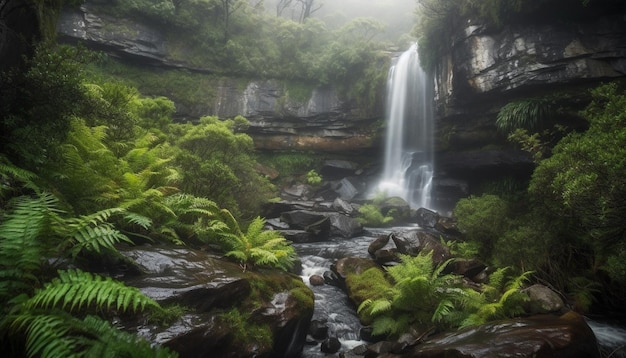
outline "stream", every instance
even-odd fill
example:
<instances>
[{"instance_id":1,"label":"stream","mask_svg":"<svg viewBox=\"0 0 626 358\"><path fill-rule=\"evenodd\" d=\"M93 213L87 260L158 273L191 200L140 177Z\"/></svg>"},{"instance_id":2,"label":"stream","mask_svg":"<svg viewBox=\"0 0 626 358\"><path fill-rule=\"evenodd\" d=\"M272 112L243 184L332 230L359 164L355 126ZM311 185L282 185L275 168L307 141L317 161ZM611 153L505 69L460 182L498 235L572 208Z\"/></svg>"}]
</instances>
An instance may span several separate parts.
<instances>
[{"instance_id":1,"label":"stream","mask_svg":"<svg viewBox=\"0 0 626 358\"><path fill-rule=\"evenodd\" d=\"M359 340L359 331L362 326L356 314L356 309L341 288L327 284L320 286L311 286L315 296L315 308L313 320L326 321L329 329L328 336L338 338L342 344L340 351L346 351L365 342ZM369 257L367 250L369 245L377 235L389 231L389 229L367 229L363 236L350 239L335 239L331 241L299 244L293 244L300 257L303 269L302 274L303 281L308 284L310 276L315 274L323 276L324 272L329 271L331 265L337 260L344 257ZM321 352L319 344L305 346L302 356L307 358L320 357L328 357L328 354Z\"/></svg>"},{"instance_id":2,"label":"stream","mask_svg":"<svg viewBox=\"0 0 626 358\"><path fill-rule=\"evenodd\" d=\"M368 227L362 235L351 239L336 238L330 241L309 243L293 244L301 259L303 268L301 276L304 282L308 284L310 276L316 274L322 276L336 260L345 257L370 257L367 250L370 243L381 234L387 234L392 231L397 231L416 227L396 227L380 229ZM326 321L328 328L328 336L338 338L342 345L340 352L344 352L359 345L367 343L359 339L359 332L362 326L356 314L356 309L347 296L339 287L327 284L320 286L311 286L315 296L315 308L313 320ZM588 319L587 322L594 332L600 346L602 357L609 358L626 358L626 327L621 323L616 324L595 320ZM314 345L306 345L302 353L302 358L312 358L338 356L338 354L328 354L321 352L319 343Z\"/></svg>"}]
</instances>

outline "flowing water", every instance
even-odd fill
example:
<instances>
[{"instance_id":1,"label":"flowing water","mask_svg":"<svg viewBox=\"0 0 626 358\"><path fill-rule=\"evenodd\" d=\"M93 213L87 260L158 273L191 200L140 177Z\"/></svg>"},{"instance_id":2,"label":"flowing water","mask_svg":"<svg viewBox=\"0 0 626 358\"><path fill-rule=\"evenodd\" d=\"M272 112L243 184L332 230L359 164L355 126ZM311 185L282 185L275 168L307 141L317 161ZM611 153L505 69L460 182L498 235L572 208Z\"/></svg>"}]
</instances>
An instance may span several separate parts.
<instances>
[{"instance_id":1,"label":"flowing water","mask_svg":"<svg viewBox=\"0 0 626 358\"><path fill-rule=\"evenodd\" d=\"M328 331L328 336L338 338L342 345L341 351L346 351L356 346L365 343L359 339L359 332L362 327L356 313L356 308L349 300L344 291L338 287L326 284L321 286L311 286L315 296L315 308L313 320L327 321ZM316 274L322 276L325 272L330 270L330 266L340 258L349 257L358 257L369 258L368 247L375 238L384 233L390 233L389 229L367 229L363 235L352 239L337 239L327 242L321 242L302 244L293 244L302 262L303 269L301 278L308 284L310 276ZM319 344L306 346L301 356L305 358L328 357L329 355L321 352Z\"/></svg>"},{"instance_id":2,"label":"flowing water","mask_svg":"<svg viewBox=\"0 0 626 358\"><path fill-rule=\"evenodd\" d=\"M387 128L385 142L384 167L382 177L377 190L386 193L386 196L398 196L403 198L414 208L424 207L431 208L431 191L434 166L433 153L433 103L434 93L432 79L421 69L416 44L401 55L389 71L387 86L387 95L386 112Z\"/></svg>"},{"instance_id":3,"label":"flowing water","mask_svg":"<svg viewBox=\"0 0 626 358\"><path fill-rule=\"evenodd\" d=\"M370 243L380 235L389 233L393 231L402 231L416 227L393 227L395 228L379 229L368 228L362 236L347 240L339 238L326 242L319 242L294 245L303 265L302 277L303 281L308 284L310 276L316 274L322 276L339 259L345 257L369 257L367 250ZM327 284L320 286L311 286L315 296L315 308L313 319L327 322L329 337L337 337L342 345L340 352L347 351L356 346L365 343L359 339L359 332L362 327L356 313L356 309L342 289ZM596 335L603 357L610 358L626 358L626 330L623 326L607 323L597 320L588 320L589 325ZM319 344L305 346L301 358L335 357L339 355L331 355L321 352Z\"/></svg>"}]
</instances>

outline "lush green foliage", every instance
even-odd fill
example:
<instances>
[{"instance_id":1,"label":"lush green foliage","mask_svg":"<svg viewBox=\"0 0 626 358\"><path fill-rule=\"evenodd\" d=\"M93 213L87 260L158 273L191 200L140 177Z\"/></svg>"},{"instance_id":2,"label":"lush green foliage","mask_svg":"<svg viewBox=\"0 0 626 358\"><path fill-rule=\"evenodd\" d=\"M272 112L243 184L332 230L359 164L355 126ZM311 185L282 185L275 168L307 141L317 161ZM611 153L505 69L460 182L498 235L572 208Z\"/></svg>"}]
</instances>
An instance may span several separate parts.
<instances>
[{"instance_id":1,"label":"lush green foliage","mask_svg":"<svg viewBox=\"0 0 626 358\"><path fill-rule=\"evenodd\" d=\"M212 227L215 232L217 241L225 248L226 256L236 259L245 271L249 265L276 267L287 271L292 268L296 258L296 253L289 241L284 238L280 232L272 230L264 230L265 220L259 217L255 218L249 225L245 234L240 228L238 224L228 210L222 209L220 218L212 223Z\"/></svg>"},{"instance_id":2,"label":"lush green foliage","mask_svg":"<svg viewBox=\"0 0 626 358\"><path fill-rule=\"evenodd\" d=\"M623 144L626 139L626 96L617 84L606 84L591 91L593 102L580 114L590 122L587 131L567 133L553 148L534 134L515 132L520 142L527 142L530 149L540 152L535 158L538 163L525 195L486 195L460 200L454 212L461 229L465 231L468 241L481 243L480 257L498 267L511 266L516 271L533 270L539 276L571 295L572 299L580 309L589 309L594 297L602 297L606 304L612 305L613 297L622 295L626 279L624 241L626 226L622 219L626 213L624 208L626 167L625 162L626 155Z\"/></svg>"},{"instance_id":3,"label":"lush green foliage","mask_svg":"<svg viewBox=\"0 0 626 358\"><path fill-rule=\"evenodd\" d=\"M510 133L514 130L520 128L531 130L536 130L541 127L542 122L546 121L554 110L551 108L552 100L545 98L531 98L508 103L499 110L496 121L497 128L506 133Z\"/></svg>"},{"instance_id":4,"label":"lush green foliage","mask_svg":"<svg viewBox=\"0 0 626 358\"><path fill-rule=\"evenodd\" d=\"M161 310L160 306L135 288L128 287L110 278L105 278L75 269L58 271L58 276L45 283L50 276L49 257L69 255L71 259L83 251L99 252L104 248L116 252L113 243L130 240L105 221L113 214L121 214L123 209L111 209L79 218L65 217L58 207L58 200L50 194L42 193L35 196L22 196L12 199L0 225L0 299L3 307L3 318L0 322L0 332L3 338L19 355L22 349L28 357L88 356L106 350L112 354L157 355L150 345L134 336L120 332L101 319L89 316L82 320L67 313L76 315L88 312L137 311L146 309ZM162 357L170 354L166 351L159 351Z\"/></svg>"},{"instance_id":5,"label":"lush green foliage","mask_svg":"<svg viewBox=\"0 0 626 358\"><path fill-rule=\"evenodd\" d=\"M313 169L306 173L306 182L309 184L313 185L317 185L321 183L322 181L322 177Z\"/></svg>"},{"instance_id":6,"label":"lush green foliage","mask_svg":"<svg viewBox=\"0 0 626 358\"><path fill-rule=\"evenodd\" d=\"M465 290L464 292L467 296L465 299L465 309L471 312L461 323L460 327L479 325L492 320L501 319L518 316L524 313L523 304L528 300L528 296L520 291L532 272L526 272L516 277L511 277L508 275L509 267L501 268L490 274L488 284L482 285L480 292L471 290Z\"/></svg>"},{"instance_id":7,"label":"lush green foliage","mask_svg":"<svg viewBox=\"0 0 626 358\"><path fill-rule=\"evenodd\" d=\"M272 153L268 155L262 155L259 159L261 162L270 167L274 168L278 171L280 178L287 178L299 176L308 172L314 168L318 167L320 160L313 155L313 153L292 152L290 153Z\"/></svg>"},{"instance_id":8,"label":"lush green foliage","mask_svg":"<svg viewBox=\"0 0 626 358\"><path fill-rule=\"evenodd\" d=\"M377 205L373 204L364 204L359 207L359 216L357 220L366 226L377 227L381 227L390 225L394 220L393 215L383 215L380 209Z\"/></svg>"},{"instance_id":9,"label":"lush green foliage","mask_svg":"<svg viewBox=\"0 0 626 358\"><path fill-rule=\"evenodd\" d=\"M597 266L605 269L614 279L625 282L623 259L626 254L623 243L626 232L626 226L623 219L626 212L623 203L626 196L626 150L623 144L626 139L626 96L614 83L600 87L592 91L594 100L582 114L591 121L589 129L583 133L572 133L558 143L553 150L553 156L540 163L533 176L529 190L534 201L552 217L557 213L566 215L568 222L575 223L580 232L577 236L593 249ZM615 266L607 265L609 258Z\"/></svg>"},{"instance_id":10,"label":"lush green foliage","mask_svg":"<svg viewBox=\"0 0 626 358\"><path fill-rule=\"evenodd\" d=\"M387 67L380 65L388 59L380 52L386 45L373 39L383 32L384 26L372 18L359 18L338 29L329 28L320 20L313 18L298 22L257 10L246 1L209 1L203 0L173 1L165 0L156 2L143 0L135 0L126 2L118 2L112 6L103 6L101 10L119 17L142 18L162 23L168 42L168 57L173 62L185 62L194 67L209 69L214 73L242 76L294 80L315 85L332 83L338 85L343 93L361 101L362 108L370 108L380 100L378 94L384 83ZM208 86L188 86L191 91L204 91ZM192 96L176 96L175 101L183 100ZM169 77L165 82L170 83L178 81ZM141 83L142 78L134 76Z\"/></svg>"},{"instance_id":11,"label":"lush green foliage","mask_svg":"<svg viewBox=\"0 0 626 358\"><path fill-rule=\"evenodd\" d=\"M250 322L250 317L251 313L243 313L239 308L234 308L218 316L219 318L233 330L235 344L239 346L249 344L254 344L266 349L271 348L273 344L272 339L272 334L268 326L257 324Z\"/></svg>"},{"instance_id":12,"label":"lush green foliage","mask_svg":"<svg viewBox=\"0 0 626 358\"><path fill-rule=\"evenodd\" d=\"M471 196L471 197L459 200L454 209L454 214L458 221L458 228L463 231L469 240L480 244L480 248L479 252L481 257L490 257L492 251L499 237L509 226L509 207L506 201L495 195L490 194L486 194L479 197Z\"/></svg>"},{"instance_id":13,"label":"lush green foliage","mask_svg":"<svg viewBox=\"0 0 626 358\"><path fill-rule=\"evenodd\" d=\"M85 267L86 263L118 255L117 244L162 240L191 244L203 244L221 234L220 242L227 254L245 263L288 269L293 263L295 254L288 242L274 232L262 231L264 220L255 218L244 235L232 215L224 216L220 206L229 204L233 211L250 216L274 188L254 170L255 164L250 136L239 133L248 123L243 117L222 121L212 118L202 119L199 124L172 124L174 104L164 97L144 98L133 88L114 82L87 82L82 76L77 49L41 47L26 71L4 74L2 85L11 85L0 106L3 132L0 160L0 300L3 318L0 324L0 344L18 356L149 356L170 355L168 351L156 349L134 335L121 332L106 321L112 314L145 310L155 311L163 319L172 316L138 291L110 278L67 267ZM24 95L24 101L8 101ZM43 121L45 113L49 114L50 123ZM57 102L49 93L58 93ZM98 319L88 314L103 315Z\"/></svg>"},{"instance_id":14,"label":"lush green foliage","mask_svg":"<svg viewBox=\"0 0 626 358\"><path fill-rule=\"evenodd\" d=\"M432 252L411 257L404 255L400 264L386 268L390 281L377 269L370 269L357 277L350 277L351 287L358 293L357 297L362 300L357 310L362 321L367 323L371 322L374 334L396 336L411 330L418 332L481 324L494 319L517 316L523 312L522 302L528 297L519 291L530 272L525 273L517 277L507 275L508 269L500 269L491 274L489 283L482 286L479 291L463 286L462 277L452 274L442 274L449 261L436 266L433 265Z\"/></svg>"},{"instance_id":15,"label":"lush green foliage","mask_svg":"<svg viewBox=\"0 0 626 358\"><path fill-rule=\"evenodd\" d=\"M198 125L186 124L175 125L172 129L172 138L180 151L177 155L175 161L185 175L179 185L180 189L198 196L208 197L215 201L219 206L227 208L238 215L249 217L258 211L259 204L273 196L273 187L268 180L255 170L255 164L253 143L251 137L243 133L236 133L237 126L242 126L241 118L227 121L221 121L214 117L203 117Z\"/></svg>"}]
</instances>

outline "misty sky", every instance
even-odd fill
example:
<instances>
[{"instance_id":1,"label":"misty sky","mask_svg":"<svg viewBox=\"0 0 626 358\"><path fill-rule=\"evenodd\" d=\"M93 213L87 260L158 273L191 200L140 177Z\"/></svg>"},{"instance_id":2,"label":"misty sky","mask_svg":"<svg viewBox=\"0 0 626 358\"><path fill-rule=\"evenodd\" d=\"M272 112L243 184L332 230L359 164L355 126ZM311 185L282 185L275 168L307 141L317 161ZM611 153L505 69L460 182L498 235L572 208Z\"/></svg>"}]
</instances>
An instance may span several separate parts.
<instances>
[{"instance_id":1,"label":"misty sky","mask_svg":"<svg viewBox=\"0 0 626 358\"><path fill-rule=\"evenodd\" d=\"M414 11L416 4L416 0L316 0L323 4L322 8L313 14L313 17L323 20L333 26L339 26L348 22L352 19L358 17L372 17L388 25L385 37L398 37L403 34L411 32L415 19ZM269 11L275 11L275 5L279 0L265 0L265 8Z\"/></svg>"}]
</instances>

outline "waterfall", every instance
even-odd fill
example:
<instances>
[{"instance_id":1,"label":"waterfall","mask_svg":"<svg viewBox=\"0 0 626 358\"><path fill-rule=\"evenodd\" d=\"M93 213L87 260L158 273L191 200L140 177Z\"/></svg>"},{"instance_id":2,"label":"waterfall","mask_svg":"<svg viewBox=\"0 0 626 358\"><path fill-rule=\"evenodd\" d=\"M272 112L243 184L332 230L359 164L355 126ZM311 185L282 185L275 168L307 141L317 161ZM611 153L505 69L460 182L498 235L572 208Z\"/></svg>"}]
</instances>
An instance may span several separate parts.
<instances>
[{"instance_id":1,"label":"waterfall","mask_svg":"<svg viewBox=\"0 0 626 358\"><path fill-rule=\"evenodd\" d=\"M430 208L431 204L431 193L433 173L433 101L434 95L431 78L421 69L418 57L417 46L413 45L410 49L400 55L396 62L390 69L388 74L386 111L387 129L385 140L384 168L381 181L378 186L378 191L383 192L388 196L399 196L406 200L412 207L417 208L421 207Z\"/></svg>"}]
</instances>

